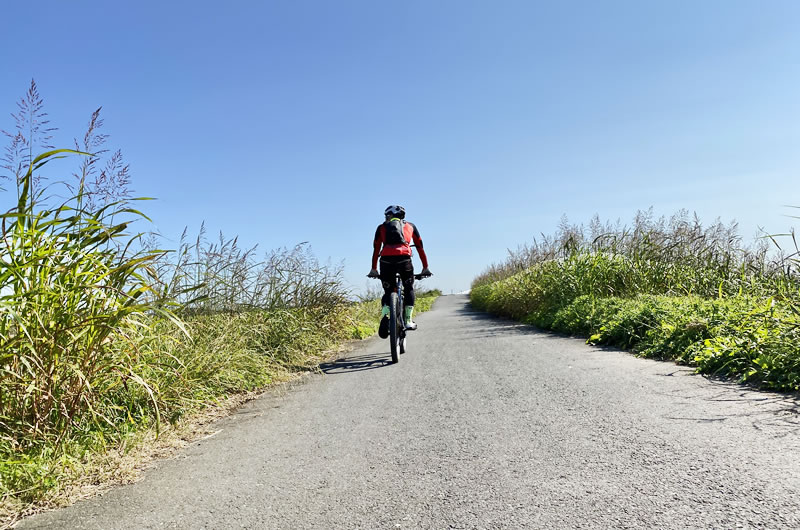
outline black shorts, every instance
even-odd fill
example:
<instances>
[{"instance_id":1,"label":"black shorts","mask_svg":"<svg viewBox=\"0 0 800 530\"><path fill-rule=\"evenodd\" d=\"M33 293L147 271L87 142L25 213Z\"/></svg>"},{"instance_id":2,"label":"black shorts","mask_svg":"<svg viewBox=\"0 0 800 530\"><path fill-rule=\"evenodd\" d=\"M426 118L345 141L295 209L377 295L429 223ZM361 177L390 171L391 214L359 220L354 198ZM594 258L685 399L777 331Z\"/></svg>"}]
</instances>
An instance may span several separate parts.
<instances>
[{"instance_id":1,"label":"black shorts","mask_svg":"<svg viewBox=\"0 0 800 530\"><path fill-rule=\"evenodd\" d=\"M390 293L396 289L396 274L399 273L405 290L413 289L414 275L413 264L411 258L406 256L386 256L380 258L380 278L386 293Z\"/></svg>"}]
</instances>

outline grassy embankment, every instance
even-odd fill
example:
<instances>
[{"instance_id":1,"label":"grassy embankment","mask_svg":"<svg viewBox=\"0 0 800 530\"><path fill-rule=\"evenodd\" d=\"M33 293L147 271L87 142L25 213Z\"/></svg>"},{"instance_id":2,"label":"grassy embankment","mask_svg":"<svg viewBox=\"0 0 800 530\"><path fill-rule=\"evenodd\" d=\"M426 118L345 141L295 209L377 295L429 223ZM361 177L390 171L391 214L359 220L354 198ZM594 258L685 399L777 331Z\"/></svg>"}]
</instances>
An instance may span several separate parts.
<instances>
[{"instance_id":1,"label":"grassy embankment","mask_svg":"<svg viewBox=\"0 0 800 530\"><path fill-rule=\"evenodd\" d=\"M79 495L83 486L123 479L146 447L196 421L199 415L307 371L313 371L349 340L368 337L378 329L379 301L350 302L338 268L319 264L306 247L274 251L257 260L254 249L239 249L236 239L209 244L202 235L192 244L183 242L175 252L157 249L133 228L147 219L132 206L140 203L119 192L128 179L118 152L102 167L98 116L95 112L82 148L100 153L95 156L62 150L31 157L33 141L21 135L39 126L20 127L4 166L16 180L16 204L1 217L3 236L0 251L0 526L39 506L57 504ZM40 177L44 165L64 155L85 157L72 185L54 184L48 187ZM439 292L421 293L418 310L428 309ZM38 96L33 85L28 99L35 104Z\"/></svg>"},{"instance_id":2,"label":"grassy embankment","mask_svg":"<svg viewBox=\"0 0 800 530\"><path fill-rule=\"evenodd\" d=\"M135 462L129 456L143 452L142 444L155 444L156 431L182 430L183 424L195 421L194 415L207 413L209 407L228 406L230 397L245 397L302 373L313 371L351 339L365 339L377 331L378 300L330 307L259 310L185 316L179 324L160 318L140 318L132 327L121 327L115 332L129 334L125 342L103 353L106 368L92 375L92 409L76 415L69 428L57 433L54 425L40 425L41 437L32 436L30 427L4 433L0 448L0 490L4 517L12 517L41 505L59 504L80 493L81 486L106 481L126 480ZM417 306L421 311L429 310L439 291L422 295ZM52 381L63 380L63 374Z\"/></svg>"},{"instance_id":3,"label":"grassy embankment","mask_svg":"<svg viewBox=\"0 0 800 530\"><path fill-rule=\"evenodd\" d=\"M80 198L54 209L41 208L22 191L19 206L4 217L7 221L0 265L5 292L0 298L3 319L0 323L0 422L0 493L4 515L11 518L38 504L60 501L82 484L116 478L125 456L164 431L179 428L182 421L234 396L258 391L316 368L351 339L363 339L377 332L379 301L350 302L340 280L340 270L320 265L304 247L272 252L264 260L255 260L252 251L239 250L234 239L215 244L183 244L176 254L157 250L131 251L133 235L127 235L128 217L140 216L125 202L100 212L80 211ZM428 310L439 291L420 293L417 311Z\"/></svg>"},{"instance_id":4,"label":"grassy embankment","mask_svg":"<svg viewBox=\"0 0 800 530\"><path fill-rule=\"evenodd\" d=\"M654 220L651 213L639 213L632 228L602 224L596 218L588 229L563 223L559 234L513 252L505 263L494 265L473 281L471 300L474 307L551 330L587 337L590 343L617 346L631 350L644 357L673 360L694 366L702 373L731 377L771 389L796 392L800 387L800 278L797 274L797 250L792 236L782 238L793 246L791 254L775 257L769 250L780 238L761 239L756 246L744 246L735 226L718 223L706 228L682 211L669 220Z\"/></svg>"}]
</instances>

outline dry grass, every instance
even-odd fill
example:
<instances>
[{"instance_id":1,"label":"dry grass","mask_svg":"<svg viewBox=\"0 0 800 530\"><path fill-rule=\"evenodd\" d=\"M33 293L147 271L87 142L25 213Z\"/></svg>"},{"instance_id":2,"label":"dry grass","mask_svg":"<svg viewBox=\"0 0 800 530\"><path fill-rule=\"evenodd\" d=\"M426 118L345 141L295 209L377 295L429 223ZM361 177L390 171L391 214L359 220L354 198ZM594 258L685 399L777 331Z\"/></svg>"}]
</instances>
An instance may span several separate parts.
<instances>
[{"instance_id":1,"label":"dry grass","mask_svg":"<svg viewBox=\"0 0 800 530\"><path fill-rule=\"evenodd\" d=\"M563 223L559 233L513 253L505 263L491 267L474 281L470 297L475 307L532 323L540 327L589 337L591 342L633 349L637 354L689 363L703 373L735 377L741 381L781 391L800 391L800 284L798 250L793 233L784 235L787 251L769 249L770 241L778 245L778 237L763 238L750 247L742 242L735 225L716 222L706 227L683 211L666 221L641 212L631 227L612 226L595 221L589 229Z\"/></svg>"},{"instance_id":2,"label":"dry grass","mask_svg":"<svg viewBox=\"0 0 800 530\"><path fill-rule=\"evenodd\" d=\"M349 339L369 336L377 325L378 311L349 303L339 267L319 263L306 244L257 255L255 248L240 249L236 238L208 242L203 230L193 243L184 239L175 252L151 247L132 227L147 221L147 216L131 207L129 169L118 150L107 157L99 110L92 114L87 132L73 150L57 150L34 156L49 144L51 130L37 89L33 82L14 117L17 123L1 165L16 192L11 208L0 216L0 484L0 514L7 525L23 514L68 503L113 484L134 480L148 460L165 455L206 433L206 425L263 391L315 370L321 360ZM81 163L73 178L43 174L45 163L68 154L80 156Z\"/></svg>"},{"instance_id":3,"label":"dry grass","mask_svg":"<svg viewBox=\"0 0 800 530\"><path fill-rule=\"evenodd\" d=\"M118 445L105 451L92 454L87 460L60 477L59 487L33 502L22 502L14 497L0 502L0 528L8 528L24 517L45 511L70 505L77 501L95 496L113 487L136 482L155 461L171 457L192 443L217 433L214 423L233 414L243 405L268 393L285 393L314 373L318 373L320 363L333 361L360 344L360 339L369 337L376 332L380 309L378 301L365 301L350 307L347 311L351 340L343 340L323 351L305 352L305 369L301 370L282 364L272 365L270 385L247 392L240 392L219 398L184 416L178 422L165 424L158 433L155 427L136 432L120 441ZM429 311L439 292L422 293L417 306L420 312Z\"/></svg>"}]
</instances>

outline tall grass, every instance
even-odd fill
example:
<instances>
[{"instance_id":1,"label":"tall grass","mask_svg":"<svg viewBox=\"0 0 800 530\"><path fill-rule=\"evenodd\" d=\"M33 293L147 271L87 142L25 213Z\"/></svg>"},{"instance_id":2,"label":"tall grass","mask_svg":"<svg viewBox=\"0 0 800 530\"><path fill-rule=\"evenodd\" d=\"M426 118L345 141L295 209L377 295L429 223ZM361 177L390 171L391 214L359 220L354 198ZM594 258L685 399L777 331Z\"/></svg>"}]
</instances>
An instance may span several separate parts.
<instances>
[{"instance_id":1,"label":"tall grass","mask_svg":"<svg viewBox=\"0 0 800 530\"><path fill-rule=\"evenodd\" d=\"M50 150L34 157L35 150L49 144L51 131L34 83L21 103L2 166L16 194L12 207L0 219L0 523L25 511L30 503L52 498L73 483L89 480L82 475L105 450L126 448L148 430L158 431L233 394L256 390L301 371L313 370L347 339L367 337L376 330L379 312L376 301L352 303L343 282L341 267L319 262L306 244L258 254L257 248L242 249L236 238L208 241L203 228L192 242L185 234L175 251L160 250L157 237L134 228L149 221L131 199L129 169L120 152L106 150L99 109L93 113L86 132L73 150ZM58 158L79 157L79 168L70 179L44 179L44 167Z\"/></svg>"},{"instance_id":2,"label":"tall grass","mask_svg":"<svg viewBox=\"0 0 800 530\"><path fill-rule=\"evenodd\" d=\"M82 185L77 196L50 207L45 193L55 196L55 183L32 194L33 175L47 163L64 155L93 156L71 150L55 150L35 158L19 182L18 205L2 216L0 251L0 493L4 503L30 502L57 490L81 468L85 453L118 445L135 432L173 422L233 393L255 390L298 371L313 369L325 354L353 335L354 323L339 269L320 265L306 246L270 252L257 261L253 250L240 251L234 239L209 244L201 238L173 253L142 244L143 234L130 230L135 221L147 218L132 206L134 199L107 203L88 201Z\"/></svg>"},{"instance_id":3,"label":"tall grass","mask_svg":"<svg viewBox=\"0 0 800 530\"><path fill-rule=\"evenodd\" d=\"M630 226L602 222L596 215L588 227L569 224L564 218L555 236L545 236L510 253L504 262L490 266L473 281L473 287L499 280L540 265L567 263L576 275L607 275L589 283L618 296L642 293L673 295L693 294L701 296L733 295L746 292L761 295L777 295L789 298L797 297L798 277L791 265L797 254L772 253L770 238L763 237L751 243L744 242L735 223L725 224L718 220L705 227L696 216L690 216L686 210L681 210L668 219L664 217L654 218L652 209L637 214Z\"/></svg>"},{"instance_id":4,"label":"tall grass","mask_svg":"<svg viewBox=\"0 0 800 530\"><path fill-rule=\"evenodd\" d=\"M134 326L153 306L139 302L149 289L148 265L156 259L158 252L131 251L131 243L137 238L126 233L130 221L109 222L113 217L142 216L139 212L119 203L112 203L92 212L78 209L82 197L77 196L54 208L40 207L40 198L46 189L31 195L34 172L57 156L71 151L57 150L36 157L21 180L17 207L2 216L2 244L0 248L0 283L3 287L0 303L0 422L4 441L22 447L55 437L56 442L64 437L78 419L88 413L94 422L107 421L96 405L105 393L127 379L146 385L133 370L131 359L118 357L111 343L129 340L122 330Z\"/></svg>"},{"instance_id":5,"label":"tall grass","mask_svg":"<svg viewBox=\"0 0 800 530\"><path fill-rule=\"evenodd\" d=\"M307 244L299 244L291 248L274 249L259 257L257 247L241 248L237 238L226 238L220 233L216 241L208 241L204 224L195 239L190 241L185 230L176 253L164 254L158 265L160 298L178 300L184 313L231 312L258 309L268 310L314 306L339 306L347 300L347 294L341 276L341 268L318 262Z\"/></svg>"},{"instance_id":6,"label":"tall grass","mask_svg":"<svg viewBox=\"0 0 800 530\"><path fill-rule=\"evenodd\" d=\"M108 399L122 387L147 396L150 411L158 420L159 410L152 386L142 376L145 366L132 330L152 329L154 319L174 317L150 300L152 266L161 254L157 251L136 250L138 234L129 232L132 222L144 216L125 202L112 202L87 211L82 192L52 206L53 185L36 188L36 175L46 164L67 154L82 154L71 150L54 150L31 159L28 170L16 179L18 200L15 207L0 216L2 235L0 242L0 438L0 495L4 504L33 498L58 485L51 467L66 455L67 449L88 432L102 433L116 429L125 413L125 405Z\"/></svg>"},{"instance_id":7,"label":"tall grass","mask_svg":"<svg viewBox=\"0 0 800 530\"><path fill-rule=\"evenodd\" d=\"M562 223L558 233L512 252L504 263L491 266L474 281L470 299L476 307L551 329L587 336L591 342L618 345L651 357L672 358L697 366L700 371L731 376L784 390L800 390L800 348L797 336L800 329L800 277L797 273L798 256L793 237L789 236L793 251L771 250L769 245L780 241L775 237L765 237L748 246L737 233L735 224L724 225L718 221L706 227L683 211L668 219L654 219L650 211L638 214L632 227L604 224L595 218L589 228Z\"/></svg>"}]
</instances>

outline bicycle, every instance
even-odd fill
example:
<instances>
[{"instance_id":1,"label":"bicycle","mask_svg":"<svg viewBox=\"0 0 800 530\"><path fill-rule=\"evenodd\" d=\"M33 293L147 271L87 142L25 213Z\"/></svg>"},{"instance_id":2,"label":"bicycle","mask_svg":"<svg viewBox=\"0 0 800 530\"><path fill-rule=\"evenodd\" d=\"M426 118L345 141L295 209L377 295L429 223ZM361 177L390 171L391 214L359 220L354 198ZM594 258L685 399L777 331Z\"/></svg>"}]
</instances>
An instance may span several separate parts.
<instances>
[{"instance_id":1,"label":"bicycle","mask_svg":"<svg viewBox=\"0 0 800 530\"><path fill-rule=\"evenodd\" d=\"M404 321L404 313L402 281L399 272L396 275L396 286L394 291L390 293L390 301L389 306L390 310L389 319L389 336L391 348L391 355L392 363L399 363L399 354L404 354L406 351L406 329ZM427 277L421 274L414 274L415 280L421 280Z\"/></svg>"}]
</instances>

